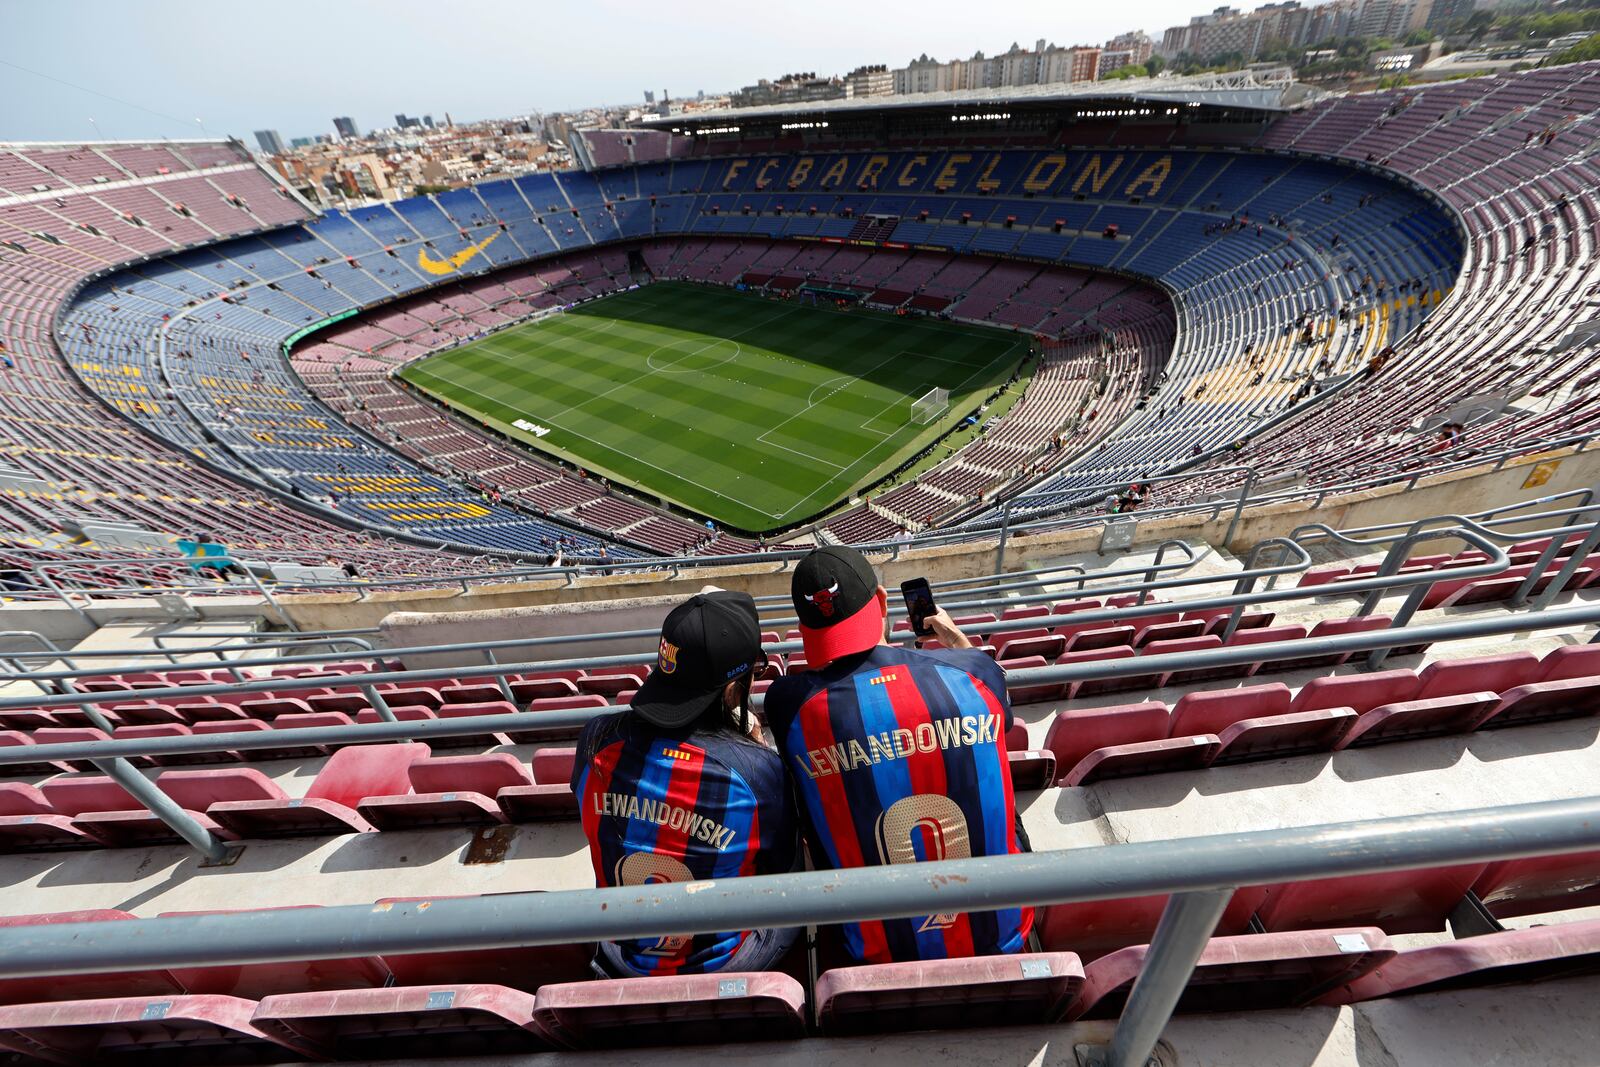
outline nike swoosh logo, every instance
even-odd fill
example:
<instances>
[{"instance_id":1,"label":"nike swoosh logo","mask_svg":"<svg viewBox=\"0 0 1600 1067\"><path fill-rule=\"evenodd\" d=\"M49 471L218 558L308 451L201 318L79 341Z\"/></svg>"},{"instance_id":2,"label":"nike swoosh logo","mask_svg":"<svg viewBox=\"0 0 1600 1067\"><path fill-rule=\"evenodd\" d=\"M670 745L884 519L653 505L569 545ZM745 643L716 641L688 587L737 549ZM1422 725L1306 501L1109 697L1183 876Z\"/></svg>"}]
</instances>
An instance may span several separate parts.
<instances>
[{"instance_id":1,"label":"nike swoosh logo","mask_svg":"<svg viewBox=\"0 0 1600 1067\"><path fill-rule=\"evenodd\" d=\"M429 257L425 249L419 248L417 258L418 266L429 273L436 275L446 275L456 271L479 254L500 235L498 229L482 241L468 247L445 260L436 260Z\"/></svg>"}]
</instances>

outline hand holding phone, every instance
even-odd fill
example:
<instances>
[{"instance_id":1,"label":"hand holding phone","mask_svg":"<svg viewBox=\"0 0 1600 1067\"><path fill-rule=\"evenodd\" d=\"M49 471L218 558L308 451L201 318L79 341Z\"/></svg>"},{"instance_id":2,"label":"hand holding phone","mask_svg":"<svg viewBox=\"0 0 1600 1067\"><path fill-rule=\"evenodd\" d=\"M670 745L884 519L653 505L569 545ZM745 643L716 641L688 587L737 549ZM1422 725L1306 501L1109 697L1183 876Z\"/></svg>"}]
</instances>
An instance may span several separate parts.
<instances>
[{"instance_id":1,"label":"hand holding phone","mask_svg":"<svg viewBox=\"0 0 1600 1067\"><path fill-rule=\"evenodd\" d=\"M927 637L933 633L927 622L928 618L938 610L927 579L919 577L907 580L900 585L913 633L918 637Z\"/></svg>"}]
</instances>

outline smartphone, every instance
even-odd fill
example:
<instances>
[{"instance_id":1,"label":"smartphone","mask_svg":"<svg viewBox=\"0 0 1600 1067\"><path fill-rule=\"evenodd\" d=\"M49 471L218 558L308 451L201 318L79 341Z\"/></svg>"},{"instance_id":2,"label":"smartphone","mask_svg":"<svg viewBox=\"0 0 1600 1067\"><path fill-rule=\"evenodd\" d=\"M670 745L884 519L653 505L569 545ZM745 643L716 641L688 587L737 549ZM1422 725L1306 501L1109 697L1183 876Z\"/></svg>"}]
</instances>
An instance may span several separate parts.
<instances>
[{"instance_id":1,"label":"smartphone","mask_svg":"<svg viewBox=\"0 0 1600 1067\"><path fill-rule=\"evenodd\" d=\"M933 633L926 623L926 619L937 611L933 596L927 579L919 577L908 580L901 584L901 590L914 634L919 637L926 637Z\"/></svg>"}]
</instances>

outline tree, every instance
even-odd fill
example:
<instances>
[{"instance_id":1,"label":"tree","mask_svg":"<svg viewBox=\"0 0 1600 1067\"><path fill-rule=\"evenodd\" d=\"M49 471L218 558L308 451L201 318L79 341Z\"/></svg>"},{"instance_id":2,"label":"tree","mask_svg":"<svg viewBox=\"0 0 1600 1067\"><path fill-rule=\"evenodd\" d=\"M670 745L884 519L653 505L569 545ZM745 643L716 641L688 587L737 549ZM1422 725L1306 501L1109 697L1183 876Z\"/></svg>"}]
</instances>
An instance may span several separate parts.
<instances>
[{"instance_id":1,"label":"tree","mask_svg":"<svg viewBox=\"0 0 1600 1067\"><path fill-rule=\"evenodd\" d=\"M1166 67L1166 61L1161 55L1152 55L1144 64L1149 75L1154 76L1160 73Z\"/></svg>"},{"instance_id":2,"label":"tree","mask_svg":"<svg viewBox=\"0 0 1600 1067\"><path fill-rule=\"evenodd\" d=\"M1549 64L1561 64L1581 62L1600 59L1600 33L1595 33L1576 45L1553 56L1548 60Z\"/></svg>"}]
</instances>

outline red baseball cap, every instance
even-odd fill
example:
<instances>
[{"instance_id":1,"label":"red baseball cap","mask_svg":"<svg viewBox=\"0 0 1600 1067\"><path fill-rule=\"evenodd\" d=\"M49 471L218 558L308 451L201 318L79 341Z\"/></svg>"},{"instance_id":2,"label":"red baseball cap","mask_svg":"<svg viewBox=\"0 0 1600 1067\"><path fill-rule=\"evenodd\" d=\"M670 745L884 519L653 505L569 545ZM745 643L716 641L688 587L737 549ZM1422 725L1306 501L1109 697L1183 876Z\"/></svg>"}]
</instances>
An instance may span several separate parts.
<instances>
[{"instance_id":1,"label":"red baseball cap","mask_svg":"<svg viewBox=\"0 0 1600 1067\"><path fill-rule=\"evenodd\" d=\"M809 668L819 668L836 659L870 649L883 641L885 616L877 601L878 580L866 558L858 551L847 546L822 546L801 559L792 577L791 592Z\"/></svg>"}]
</instances>

